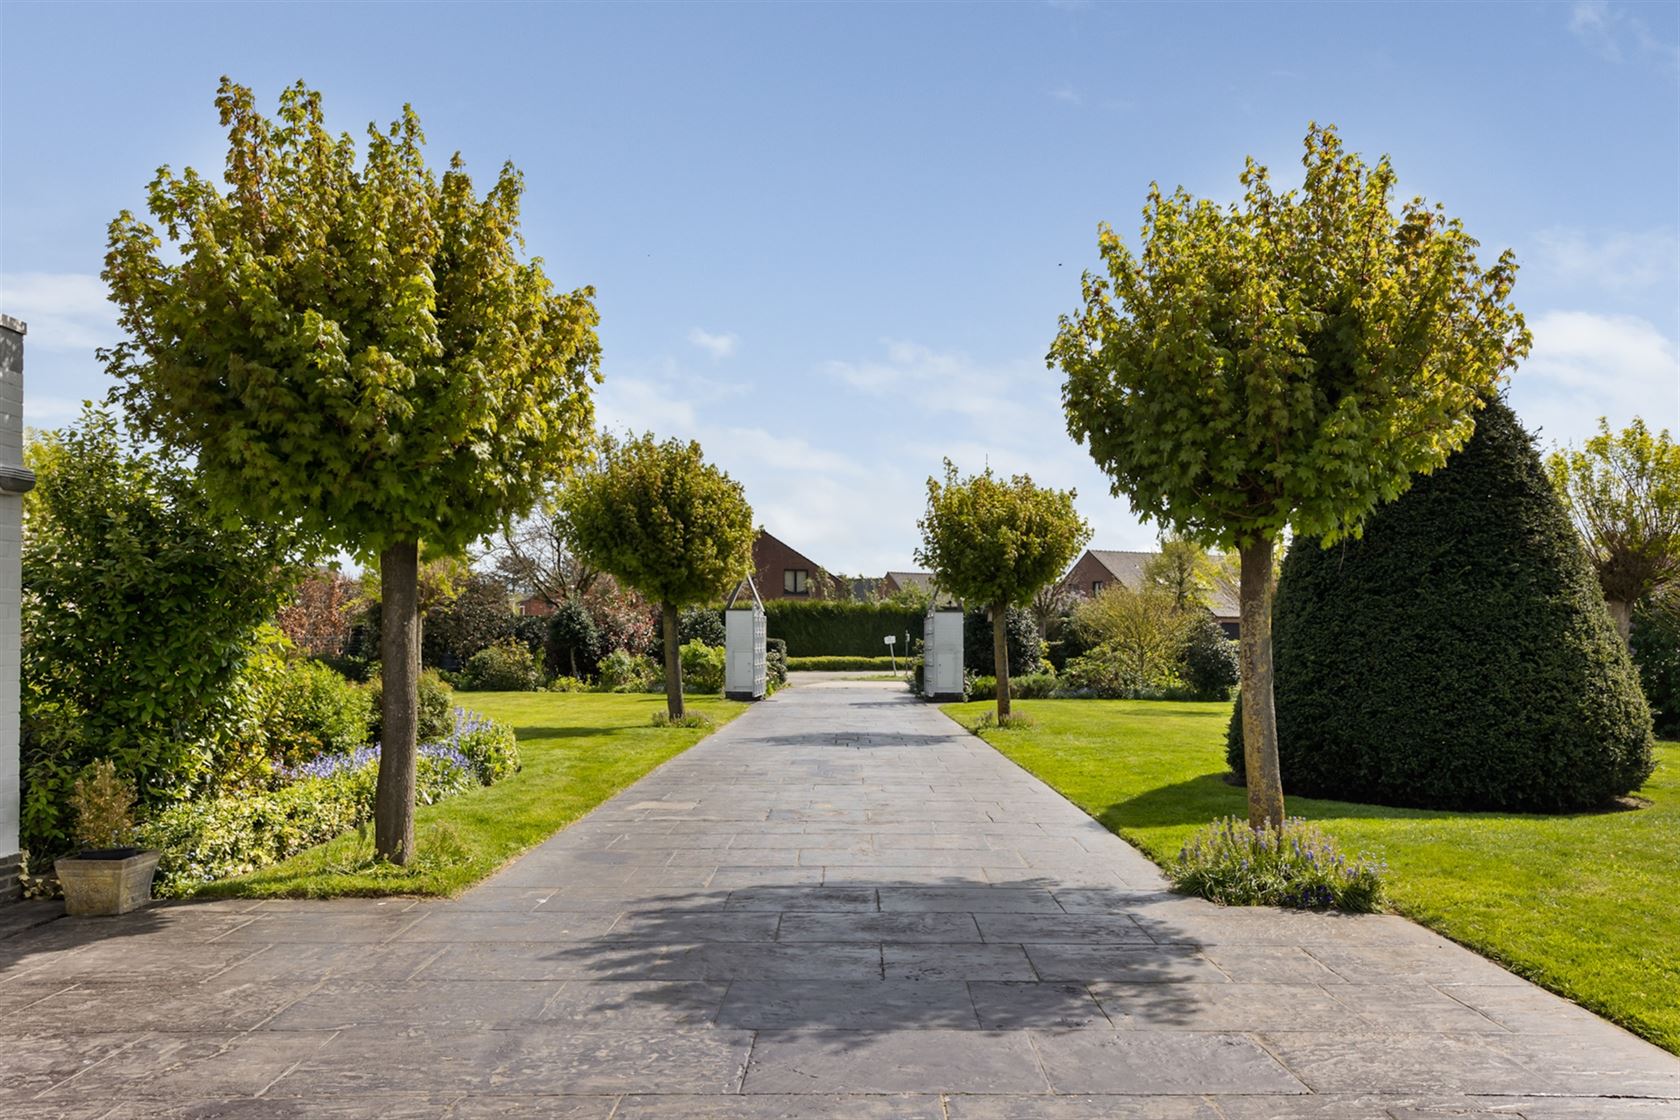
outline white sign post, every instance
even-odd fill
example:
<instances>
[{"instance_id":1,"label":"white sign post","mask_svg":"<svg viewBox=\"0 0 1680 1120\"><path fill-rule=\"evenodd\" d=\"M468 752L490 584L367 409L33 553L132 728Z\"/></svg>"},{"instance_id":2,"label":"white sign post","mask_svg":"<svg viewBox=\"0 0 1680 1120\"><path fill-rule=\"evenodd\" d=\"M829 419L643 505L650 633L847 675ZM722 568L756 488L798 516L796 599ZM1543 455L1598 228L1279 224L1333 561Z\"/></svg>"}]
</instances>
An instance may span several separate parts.
<instances>
[{"instance_id":1,"label":"white sign post","mask_svg":"<svg viewBox=\"0 0 1680 1120\"><path fill-rule=\"evenodd\" d=\"M896 652L895 648L896 639L896 635L889 634L884 637L884 644L888 646L889 650L889 655L892 660L892 672L896 674Z\"/></svg>"}]
</instances>

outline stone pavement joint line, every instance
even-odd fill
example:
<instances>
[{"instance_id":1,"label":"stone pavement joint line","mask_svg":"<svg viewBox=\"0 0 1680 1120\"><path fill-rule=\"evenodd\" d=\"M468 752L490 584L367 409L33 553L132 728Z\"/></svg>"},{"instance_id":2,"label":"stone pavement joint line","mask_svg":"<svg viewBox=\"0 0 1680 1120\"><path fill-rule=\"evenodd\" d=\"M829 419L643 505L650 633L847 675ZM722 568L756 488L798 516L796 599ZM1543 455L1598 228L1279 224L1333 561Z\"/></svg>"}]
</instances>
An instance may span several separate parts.
<instances>
[{"instance_id":1,"label":"stone pavement joint line","mask_svg":"<svg viewBox=\"0 0 1680 1120\"><path fill-rule=\"evenodd\" d=\"M0 1117L274 1117L787 1118L973 1120L1152 1117L1180 1120L1395 1120L1444 1114L1552 1119L1680 1117L1680 1060L1400 918L1227 909L1170 894L1150 861L941 714L889 686L826 682L798 686L758 706L455 901L232 902L162 906L118 919L38 923L0 942Z\"/></svg>"}]
</instances>

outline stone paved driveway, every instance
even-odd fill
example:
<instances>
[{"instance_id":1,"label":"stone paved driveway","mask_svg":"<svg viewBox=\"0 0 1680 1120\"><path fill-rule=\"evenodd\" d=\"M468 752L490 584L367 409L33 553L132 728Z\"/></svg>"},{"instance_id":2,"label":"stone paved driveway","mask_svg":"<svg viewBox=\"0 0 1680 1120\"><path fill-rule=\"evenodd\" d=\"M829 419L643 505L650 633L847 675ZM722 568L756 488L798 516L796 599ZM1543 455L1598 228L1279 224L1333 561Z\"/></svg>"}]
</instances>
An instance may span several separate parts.
<instances>
[{"instance_id":1,"label":"stone paved driveway","mask_svg":"<svg viewBox=\"0 0 1680 1120\"><path fill-rule=\"evenodd\" d=\"M1680 1116L1680 1061L1401 919L1229 910L1167 894L1152 864L939 713L888 687L834 683L797 688L763 704L455 902L238 903L161 907L122 919L54 922L0 942L0 1117L244 1117L787 1118L972 1120L1124 1117L1353 1120L1475 1115L1540 1119Z\"/></svg>"}]
</instances>

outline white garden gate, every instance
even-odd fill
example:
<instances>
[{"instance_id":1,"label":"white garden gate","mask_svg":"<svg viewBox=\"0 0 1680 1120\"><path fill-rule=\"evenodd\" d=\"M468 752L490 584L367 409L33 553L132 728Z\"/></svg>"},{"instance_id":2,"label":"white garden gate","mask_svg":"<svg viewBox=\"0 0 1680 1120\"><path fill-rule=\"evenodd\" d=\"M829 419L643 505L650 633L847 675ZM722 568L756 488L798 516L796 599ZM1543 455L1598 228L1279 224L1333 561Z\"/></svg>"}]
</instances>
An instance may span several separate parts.
<instances>
[{"instance_id":1,"label":"white garden gate","mask_svg":"<svg viewBox=\"0 0 1680 1120\"><path fill-rule=\"evenodd\" d=\"M725 694L730 700L761 700L766 694L766 648L767 626L765 612L754 582L750 576L738 585L726 604L724 612L726 631L726 667ZM736 604L743 586L751 592L752 602L751 609L737 609Z\"/></svg>"},{"instance_id":2,"label":"white garden gate","mask_svg":"<svg viewBox=\"0 0 1680 1120\"><path fill-rule=\"evenodd\" d=\"M923 649L923 694L931 701L959 701L964 699L963 614L959 608L934 606L930 608L925 625Z\"/></svg>"}]
</instances>

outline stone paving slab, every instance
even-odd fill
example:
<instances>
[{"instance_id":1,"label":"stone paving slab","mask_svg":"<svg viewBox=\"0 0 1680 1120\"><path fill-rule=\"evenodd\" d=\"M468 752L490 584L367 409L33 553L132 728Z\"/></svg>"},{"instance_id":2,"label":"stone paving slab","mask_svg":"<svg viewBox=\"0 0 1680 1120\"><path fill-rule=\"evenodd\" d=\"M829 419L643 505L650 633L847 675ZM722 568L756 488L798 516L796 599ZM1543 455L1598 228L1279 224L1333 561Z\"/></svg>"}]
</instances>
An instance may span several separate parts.
<instances>
[{"instance_id":1,"label":"stone paving slab","mask_svg":"<svg viewBox=\"0 0 1680 1120\"><path fill-rule=\"evenodd\" d=\"M0 919L0 1118L77 1120L318 1117L816 1120L1420 1120L1444 1116L1640 1120L1680 1116L1680 1061L1401 918L1226 909L1171 893L1151 862L986 745L891 685L815 681L763 703L456 900L232 901L158 906L122 918L72 921L41 905Z\"/></svg>"}]
</instances>

